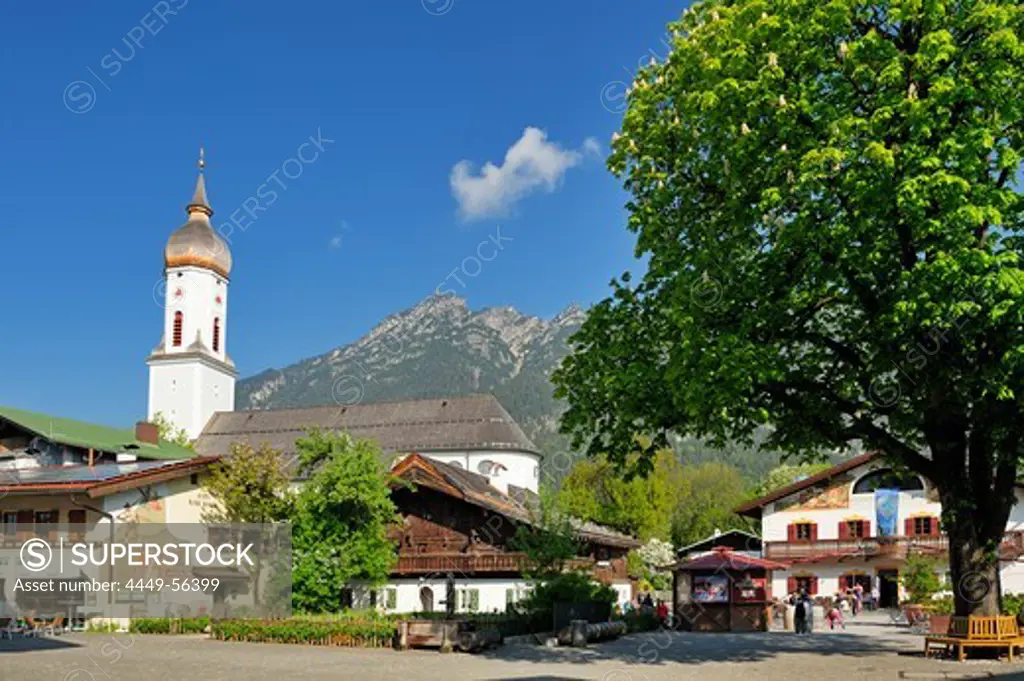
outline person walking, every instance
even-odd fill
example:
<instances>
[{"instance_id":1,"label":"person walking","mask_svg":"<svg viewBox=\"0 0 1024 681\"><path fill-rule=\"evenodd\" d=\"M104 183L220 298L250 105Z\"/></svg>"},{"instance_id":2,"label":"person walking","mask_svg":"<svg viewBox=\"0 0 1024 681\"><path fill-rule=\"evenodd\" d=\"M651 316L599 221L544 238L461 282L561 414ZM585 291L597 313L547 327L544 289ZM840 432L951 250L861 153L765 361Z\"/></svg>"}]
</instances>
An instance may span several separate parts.
<instances>
[{"instance_id":1,"label":"person walking","mask_svg":"<svg viewBox=\"0 0 1024 681\"><path fill-rule=\"evenodd\" d=\"M801 592L796 604L794 617L795 629L797 634L809 634L813 629L813 603L805 589Z\"/></svg>"}]
</instances>

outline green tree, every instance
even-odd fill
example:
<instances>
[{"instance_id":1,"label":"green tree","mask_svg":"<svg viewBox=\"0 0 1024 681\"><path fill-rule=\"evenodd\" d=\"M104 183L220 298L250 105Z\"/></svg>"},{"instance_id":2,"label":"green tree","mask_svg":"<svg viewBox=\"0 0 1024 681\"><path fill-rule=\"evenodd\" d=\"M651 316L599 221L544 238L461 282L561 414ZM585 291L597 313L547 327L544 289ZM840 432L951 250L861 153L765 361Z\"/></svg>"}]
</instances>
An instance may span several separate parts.
<instances>
[{"instance_id":1,"label":"green tree","mask_svg":"<svg viewBox=\"0 0 1024 681\"><path fill-rule=\"evenodd\" d=\"M397 561L396 548L387 531L398 519L390 488L392 481L379 446L369 441L357 441L345 434L312 432L306 437L298 440L296 444L303 471L312 474L298 495L292 517L294 566L293 573L293 602L297 609L312 612L335 611L338 607L341 590L355 579L376 585L384 582Z\"/></svg>"},{"instance_id":2,"label":"green tree","mask_svg":"<svg viewBox=\"0 0 1024 681\"><path fill-rule=\"evenodd\" d=\"M645 477L639 475L627 480L613 463L603 458L581 460L576 463L562 483L559 493L559 505L566 512L575 517L609 526L632 535L644 541L653 537L666 540L670 535L672 515L678 503L679 489L682 484L680 467L672 450L662 450L657 454L652 473Z\"/></svg>"},{"instance_id":3,"label":"green tree","mask_svg":"<svg viewBox=\"0 0 1024 681\"><path fill-rule=\"evenodd\" d=\"M782 464L772 469L753 491L754 496L761 496L821 472L832 467L832 463L799 463L797 464Z\"/></svg>"},{"instance_id":4,"label":"green tree","mask_svg":"<svg viewBox=\"0 0 1024 681\"><path fill-rule=\"evenodd\" d=\"M748 497L742 477L736 468L722 463L709 462L695 466L684 467L676 506L671 518L671 540L678 548L708 538L717 530L725 531L735 529L749 530L753 529L750 521L735 514L733 510Z\"/></svg>"},{"instance_id":5,"label":"green tree","mask_svg":"<svg viewBox=\"0 0 1024 681\"><path fill-rule=\"evenodd\" d=\"M576 535L576 521L560 507L559 498L550 490L542 487L539 506L531 510L531 523L520 524L511 538L509 545L512 550L522 552L526 557L526 565L525 574L532 579L546 580L564 572L569 562L581 554L582 546Z\"/></svg>"},{"instance_id":6,"label":"green tree","mask_svg":"<svg viewBox=\"0 0 1024 681\"><path fill-rule=\"evenodd\" d=\"M151 422L158 427L158 435L160 439L170 442L189 449L194 449L192 441L189 438L184 428L179 428L173 425L162 412L156 412L151 420Z\"/></svg>"},{"instance_id":7,"label":"green tree","mask_svg":"<svg viewBox=\"0 0 1024 681\"><path fill-rule=\"evenodd\" d=\"M608 164L631 195L628 224L648 268L636 285L627 274L614 283L612 296L593 307L555 381L571 405L562 422L575 444L623 463L633 454L636 431L652 435L649 455L665 444L668 433L743 442L762 424L773 427L767 446L808 457L858 441L936 483L943 506L957 614L998 614L996 554L1012 504L1024 429L1024 277L1020 262L1024 201L1014 185L1024 151L1024 7L1016 0L890 0L713 0L695 5L671 26L674 44L668 57L639 72ZM638 460L642 471L651 469L651 457Z\"/></svg>"},{"instance_id":8,"label":"green tree","mask_svg":"<svg viewBox=\"0 0 1024 681\"><path fill-rule=\"evenodd\" d=\"M261 524L284 520L288 515L292 496L289 490L290 478L281 453L265 442L257 448L245 443L233 443L230 448L229 453L213 465L203 480L203 486L215 502L204 508L201 515L204 522Z\"/></svg>"}]
</instances>

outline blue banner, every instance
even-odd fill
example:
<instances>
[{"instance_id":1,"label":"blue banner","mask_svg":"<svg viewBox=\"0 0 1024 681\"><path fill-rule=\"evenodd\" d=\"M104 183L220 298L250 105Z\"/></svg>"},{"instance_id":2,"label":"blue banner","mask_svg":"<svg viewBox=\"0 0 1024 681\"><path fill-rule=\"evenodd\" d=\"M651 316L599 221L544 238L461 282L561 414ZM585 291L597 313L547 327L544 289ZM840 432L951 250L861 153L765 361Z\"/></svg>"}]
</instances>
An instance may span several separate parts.
<instances>
[{"instance_id":1,"label":"blue banner","mask_svg":"<svg viewBox=\"0 0 1024 681\"><path fill-rule=\"evenodd\" d=\"M898 536L897 525L899 506L899 489L875 489L875 504L877 523L877 536L883 537Z\"/></svg>"}]
</instances>

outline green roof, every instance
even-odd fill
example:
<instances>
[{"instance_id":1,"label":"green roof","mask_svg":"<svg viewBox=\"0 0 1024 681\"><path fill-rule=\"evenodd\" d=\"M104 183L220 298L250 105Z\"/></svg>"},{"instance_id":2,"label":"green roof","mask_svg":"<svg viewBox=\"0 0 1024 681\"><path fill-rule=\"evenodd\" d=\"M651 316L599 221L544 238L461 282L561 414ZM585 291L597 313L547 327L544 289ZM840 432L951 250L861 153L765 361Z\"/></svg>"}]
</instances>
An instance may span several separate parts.
<instances>
[{"instance_id":1,"label":"green roof","mask_svg":"<svg viewBox=\"0 0 1024 681\"><path fill-rule=\"evenodd\" d=\"M105 452L131 454L143 459L176 460L191 458L198 455L189 448L163 440L156 444L136 440L134 429L120 429L8 407L0 406L0 418L10 422L55 443L86 449L90 448Z\"/></svg>"}]
</instances>

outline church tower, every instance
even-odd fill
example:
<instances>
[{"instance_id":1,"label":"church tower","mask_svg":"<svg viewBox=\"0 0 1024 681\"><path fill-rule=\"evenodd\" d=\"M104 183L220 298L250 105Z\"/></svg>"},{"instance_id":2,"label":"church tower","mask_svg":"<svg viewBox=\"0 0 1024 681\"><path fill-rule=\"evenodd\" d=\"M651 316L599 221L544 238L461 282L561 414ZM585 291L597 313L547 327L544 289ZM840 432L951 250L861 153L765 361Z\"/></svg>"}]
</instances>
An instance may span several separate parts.
<instances>
[{"instance_id":1,"label":"church tower","mask_svg":"<svg viewBox=\"0 0 1024 681\"><path fill-rule=\"evenodd\" d=\"M228 278L232 267L232 259L226 243L214 230L210 222L213 212L207 198L204 174L205 160L200 149L199 173L194 195L187 207L188 221L170 236L164 252L164 332L161 341L148 358L149 374L148 416L151 421L158 413L193 439L197 438L215 411L234 411L236 369L226 351L227 331Z\"/></svg>"}]
</instances>

